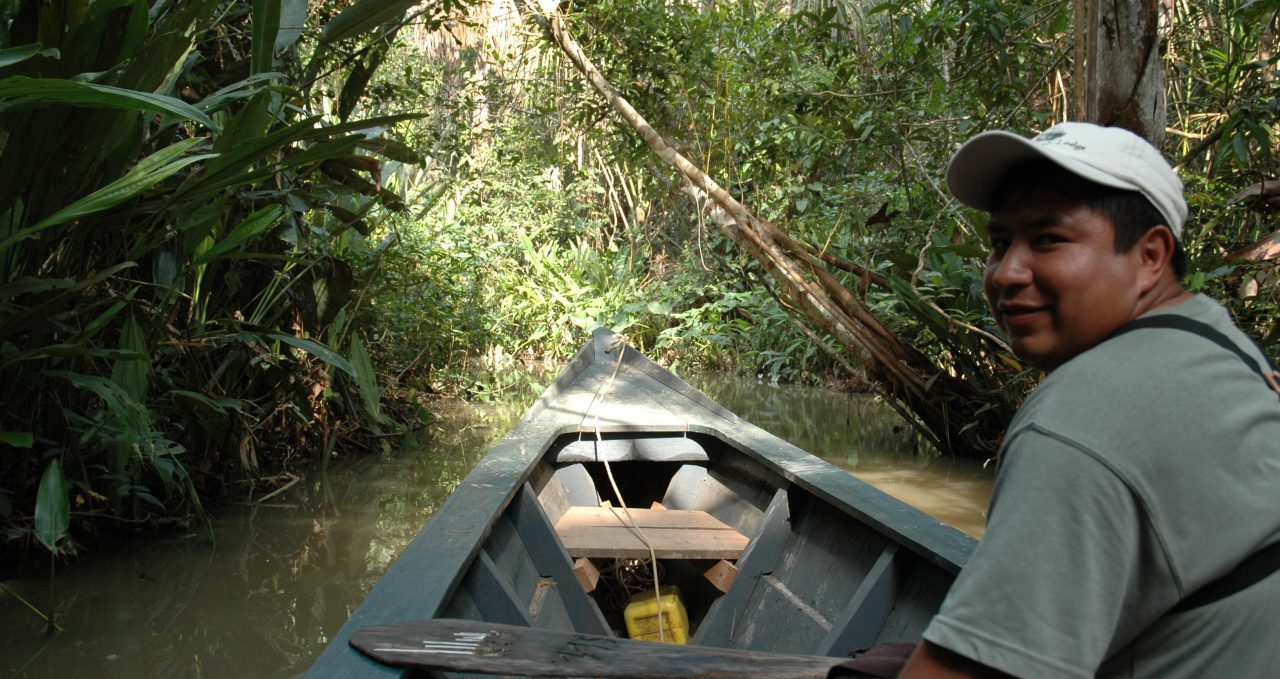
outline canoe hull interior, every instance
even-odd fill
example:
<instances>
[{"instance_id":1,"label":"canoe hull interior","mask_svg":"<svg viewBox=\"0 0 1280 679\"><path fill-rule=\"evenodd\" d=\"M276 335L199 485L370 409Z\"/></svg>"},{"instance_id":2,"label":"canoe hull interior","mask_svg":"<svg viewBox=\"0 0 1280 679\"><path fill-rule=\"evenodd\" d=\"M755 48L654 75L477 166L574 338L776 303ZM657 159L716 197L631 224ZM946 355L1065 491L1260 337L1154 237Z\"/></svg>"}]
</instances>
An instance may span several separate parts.
<instances>
[{"instance_id":1,"label":"canoe hull interior","mask_svg":"<svg viewBox=\"0 0 1280 679\"><path fill-rule=\"evenodd\" d=\"M627 435L622 440L698 442L707 460L665 461L613 460L610 466L628 507L649 508L655 501L668 510L702 510L751 540L735 564L737 577L724 593L703 574L719 561L710 559L660 559L659 582L678 585L694 631L691 643L784 653L843 656L882 642L918 639L955 575L911 553L853 516L780 477L713 436ZM573 572L574 560L556 535L555 525L571 508L617 504L603 462L550 462L558 450L579 440L576 434L558 438L492 531L451 600L439 615L600 634L622 631L620 593L649 585L647 564L631 582L619 583L632 559L593 558L605 581L588 594Z\"/></svg>"},{"instance_id":2,"label":"canoe hull interior","mask_svg":"<svg viewBox=\"0 0 1280 679\"><path fill-rule=\"evenodd\" d=\"M308 672L309 677L399 676L402 670L376 663L347 645L355 630L377 624L450 617L607 636L623 629L621 610L630 594L653 584L644 555L651 546L658 555L659 581L678 586L687 611L691 643L724 648L839 657L884 642L917 640L977 542L825 462L745 422L637 352L623 348L613 334L599 330L514 429L485 456L383 576ZM613 488L615 482L632 517L625 519ZM642 539L621 524L628 520L642 525Z\"/></svg>"}]
</instances>

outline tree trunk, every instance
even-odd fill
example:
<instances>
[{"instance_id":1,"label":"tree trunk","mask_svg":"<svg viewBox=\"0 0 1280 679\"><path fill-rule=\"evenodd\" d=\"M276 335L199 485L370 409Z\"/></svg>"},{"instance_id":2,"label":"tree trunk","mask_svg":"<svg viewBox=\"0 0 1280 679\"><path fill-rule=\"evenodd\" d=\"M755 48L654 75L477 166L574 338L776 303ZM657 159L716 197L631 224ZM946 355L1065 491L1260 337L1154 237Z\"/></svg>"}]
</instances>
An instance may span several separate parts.
<instances>
[{"instance_id":1,"label":"tree trunk","mask_svg":"<svg viewBox=\"0 0 1280 679\"><path fill-rule=\"evenodd\" d=\"M942 452L981 459L991 456L1010 414L988 404L992 401L964 380L939 369L928 357L900 339L854 295L847 291L808 247L795 241L768 222L757 217L693 163L671 146L605 78L565 29L562 15L552 6L543 15L517 0L517 6L526 11L622 118L660 158L677 169L687 180L689 193L713 202L712 219L728 237L750 254L777 281L780 294L860 362L883 395Z\"/></svg>"},{"instance_id":2,"label":"tree trunk","mask_svg":"<svg viewBox=\"0 0 1280 679\"><path fill-rule=\"evenodd\" d=\"M1126 1L1076 0L1084 5L1087 16L1082 32L1086 49L1084 74L1085 121L1129 129L1161 148L1165 137L1166 107L1164 88L1164 71L1160 57L1159 0L1130 0Z\"/></svg>"}]
</instances>

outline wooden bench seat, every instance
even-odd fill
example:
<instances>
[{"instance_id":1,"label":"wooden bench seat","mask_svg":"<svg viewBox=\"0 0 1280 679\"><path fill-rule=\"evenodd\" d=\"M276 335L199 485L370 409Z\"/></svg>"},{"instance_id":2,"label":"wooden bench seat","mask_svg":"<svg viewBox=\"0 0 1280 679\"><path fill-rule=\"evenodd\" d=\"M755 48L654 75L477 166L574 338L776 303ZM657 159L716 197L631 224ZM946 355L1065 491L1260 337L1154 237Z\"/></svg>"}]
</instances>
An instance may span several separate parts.
<instances>
[{"instance_id":1,"label":"wooden bench seat","mask_svg":"<svg viewBox=\"0 0 1280 679\"><path fill-rule=\"evenodd\" d=\"M748 538L704 511L691 510L633 509L629 512L652 545L657 558L682 559L737 559L748 543ZM556 529L571 557L649 558L649 549L636 533L621 508L576 506L569 508L556 524Z\"/></svg>"}]
</instances>

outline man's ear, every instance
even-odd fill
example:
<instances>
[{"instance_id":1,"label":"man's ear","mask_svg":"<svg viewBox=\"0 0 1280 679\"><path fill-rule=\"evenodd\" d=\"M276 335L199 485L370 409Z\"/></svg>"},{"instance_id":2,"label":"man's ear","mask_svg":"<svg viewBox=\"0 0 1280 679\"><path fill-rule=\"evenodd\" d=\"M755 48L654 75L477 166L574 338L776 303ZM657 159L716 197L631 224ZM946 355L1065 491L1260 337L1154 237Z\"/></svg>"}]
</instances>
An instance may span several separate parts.
<instances>
[{"instance_id":1,"label":"man's ear","mask_svg":"<svg viewBox=\"0 0 1280 679\"><path fill-rule=\"evenodd\" d=\"M1172 259L1176 246L1176 241L1168 226L1161 225L1149 229L1141 236L1135 247L1137 251L1140 284L1144 293L1155 286L1168 275L1174 281L1177 277L1173 269Z\"/></svg>"}]
</instances>

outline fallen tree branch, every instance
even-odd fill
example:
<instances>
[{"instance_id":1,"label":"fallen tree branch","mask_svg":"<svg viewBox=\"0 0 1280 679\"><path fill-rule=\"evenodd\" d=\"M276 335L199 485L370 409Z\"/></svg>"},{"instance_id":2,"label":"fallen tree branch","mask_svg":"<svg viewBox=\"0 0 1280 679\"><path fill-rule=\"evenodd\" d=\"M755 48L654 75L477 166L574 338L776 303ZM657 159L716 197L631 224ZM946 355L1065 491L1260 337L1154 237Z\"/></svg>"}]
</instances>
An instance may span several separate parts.
<instances>
[{"instance_id":1,"label":"fallen tree branch","mask_svg":"<svg viewBox=\"0 0 1280 679\"><path fill-rule=\"evenodd\" d=\"M540 11L530 9L524 0L517 0L517 8L530 16L595 89L658 157L679 171L687 181L686 192L699 201L706 199L711 203L711 215L724 234L749 253L778 283L781 296L800 309L811 322L832 337L863 366L881 393L913 422L918 430L942 452L982 458L994 453L996 440L1003 427L1005 413L998 408L981 408L989 400L966 382L938 368L926 355L901 340L855 296L845 289L810 248L795 241L772 224L756 216L691 161L670 145L600 72L565 28L563 17L553 4Z\"/></svg>"}]
</instances>

